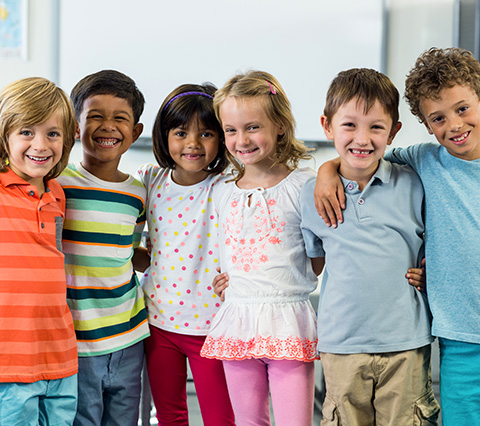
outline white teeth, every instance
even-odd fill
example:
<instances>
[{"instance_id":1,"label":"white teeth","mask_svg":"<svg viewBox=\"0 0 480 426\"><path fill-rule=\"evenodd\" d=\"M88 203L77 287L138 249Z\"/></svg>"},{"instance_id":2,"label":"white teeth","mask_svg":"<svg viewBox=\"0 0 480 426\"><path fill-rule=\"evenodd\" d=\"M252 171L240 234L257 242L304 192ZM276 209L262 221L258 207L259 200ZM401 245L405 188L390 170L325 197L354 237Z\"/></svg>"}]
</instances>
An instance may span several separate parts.
<instances>
[{"instance_id":1,"label":"white teeth","mask_svg":"<svg viewBox=\"0 0 480 426\"><path fill-rule=\"evenodd\" d=\"M460 142L464 140L468 135L468 132L465 133L459 137L457 138L452 138L452 140L456 142Z\"/></svg>"},{"instance_id":2,"label":"white teeth","mask_svg":"<svg viewBox=\"0 0 480 426\"><path fill-rule=\"evenodd\" d=\"M355 154L367 154L371 152L370 150L361 150L351 149L351 152Z\"/></svg>"},{"instance_id":3,"label":"white teeth","mask_svg":"<svg viewBox=\"0 0 480 426\"><path fill-rule=\"evenodd\" d=\"M37 157L29 155L28 157L35 161L44 161L50 157Z\"/></svg>"},{"instance_id":4,"label":"white teeth","mask_svg":"<svg viewBox=\"0 0 480 426\"><path fill-rule=\"evenodd\" d=\"M103 146L111 146L115 145L118 141L117 139L97 139L96 142Z\"/></svg>"}]
</instances>

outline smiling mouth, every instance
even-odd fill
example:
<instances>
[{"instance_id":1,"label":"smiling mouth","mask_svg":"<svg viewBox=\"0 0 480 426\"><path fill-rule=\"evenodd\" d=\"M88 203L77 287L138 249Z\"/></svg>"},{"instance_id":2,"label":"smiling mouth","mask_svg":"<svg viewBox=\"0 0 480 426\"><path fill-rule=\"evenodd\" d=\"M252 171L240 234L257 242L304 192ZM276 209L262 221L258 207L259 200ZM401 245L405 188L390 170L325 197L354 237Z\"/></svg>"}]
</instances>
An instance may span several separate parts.
<instances>
[{"instance_id":1,"label":"smiling mouth","mask_svg":"<svg viewBox=\"0 0 480 426\"><path fill-rule=\"evenodd\" d=\"M238 150L236 151L240 154L249 154L259 149L257 148L252 148L254 149L246 150L242 150L244 151Z\"/></svg>"},{"instance_id":2,"label":"smiling mouth","mask_svg":"<svg viewBox=\"0 0 480 426\"><path fill-rule=\"evenodd\" d=\"M116 138L97 138L95 139L94 139L97 144L103 147L112 147L121 142L120 141L120 140Z\"/></svg>"},{"instance_id":3,"label":"smiling mouth","mask_svg":"<svg viewBox=\"0 0 480 426\"><path fill-rule=\"evenodd\" d=\"M39 157L35 156L27 155L27 159L28 158L33 161L37 163L44 163L48 161L51 157L52 156L43 157Z\"/></svg>"},{"instance_id":4,"label":"smiling mouth","mask_svg":"<svg viewBox=\"0 0 480 426\"><path fill-rule=\"evenodd\" d=\"M202 154L182 154L183 157L189 160L197 160L202 158L206 155Z\"/></svg>"},{"instance_id":5,"label":"smiling mouth","mask_svg":"<svg viewBox=\"0 0 480 426\"><path fill-rule=\"evenodd\" d=\"M369 155L374 151L372 150L353 149L350 149L350 152L355 155Z\"/></svg>"},{"instance_id":6,"label":"smiling mouth","mask_svg":"<svg viewBox=\"0 0 480 426\"><path fill-rule=\"evenodd\" d=\"M468 130L467 132L465 132L459 136L451 138L449 139L455 144L461 144L466 140L470 133Z\"/></svg>"}]
</instances>

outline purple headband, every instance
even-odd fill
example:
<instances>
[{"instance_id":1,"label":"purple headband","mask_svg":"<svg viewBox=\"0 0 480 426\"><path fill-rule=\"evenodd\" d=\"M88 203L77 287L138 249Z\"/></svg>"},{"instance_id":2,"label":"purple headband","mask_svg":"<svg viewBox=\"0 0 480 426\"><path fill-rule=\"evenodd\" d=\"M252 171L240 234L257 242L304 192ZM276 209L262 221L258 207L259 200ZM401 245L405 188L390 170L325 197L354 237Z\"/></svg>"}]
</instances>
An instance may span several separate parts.
<instances>
[{"instance_id":1,"label":"purple headband","mask_svg":"<svg viewBox=\"0 0 480 426\"><path fill-rule=\"evenodd\" d=\"M172 102L178 98L189 95L198 95L206 97L210 99L213 99L213 96L204 92L196 91L187 91L189 92L184 92L179 94L175 96L171 99L168 102L165 106L163 110L164 112Z\"/></svg>"}]
</instances>

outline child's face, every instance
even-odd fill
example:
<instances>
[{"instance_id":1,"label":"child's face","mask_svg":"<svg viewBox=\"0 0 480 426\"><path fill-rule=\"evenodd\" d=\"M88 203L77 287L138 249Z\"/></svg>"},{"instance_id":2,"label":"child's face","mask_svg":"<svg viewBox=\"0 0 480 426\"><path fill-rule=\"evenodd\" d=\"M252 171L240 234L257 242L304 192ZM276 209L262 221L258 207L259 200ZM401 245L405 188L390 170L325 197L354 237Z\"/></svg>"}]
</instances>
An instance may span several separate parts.
<instances>
[{"instance_id":1,"label":"child's face","mask_svg":"<svg viewBox=\"0 0 480 426\"><path fill-rule=\"evenodd\" d=\"M225 133L225 141L228 151L237 159L247 167L249 165L263 165L268 168L273 164L276 158L275 151L278 137L284 133L281 127L272 122L267 116L262 104L258 99L248 98L237 98L228 96L220 107L220 113L223 129Z\"/></svg>"},{"instance_id":2,"label":"child's face","mask_svg":"<svg viewBox=\"0 0 480 426\"><path fill-rule=\"evenodd\" d=\"M474 160L480 158L480 103L479 99L473 90L466 86L456 85L453 87L441 90L437 99L423 99L420 103L420 110L425 118L424 123L429 133L434 134L438 142L445 147L450 154L456 157L466 160Z\"/></svg>"},{"instance_id":3,"label":"child's face","mask_svg":"<svg viewBox=\"0 0 480 426\"><path fill-rule=\"evenodd\" d=\"M168 148L170 155L175 163L175 169L173 173L173 177L175 182L181 185L192 185L202 181L208 176L207 168L217 155L219 143L219 135L217 131L206 127L194 117L186 126L182 126L168 130Z\"/></svg>"},{"instance_id":4,"label":"child's face","mask_svg":"<svg viewBox=\"0 0 480 426\"><path fill-rule=\"evenodd\" d=\"M392 141L401 126L399 122L392 130L392 118L377 100L366 114L364 110L364 104L362 100L353 99L347 103L342 105L333 116L330 123L324 115L320 118L322 126L328 139L334 140L335 147L341 159L340 173L347 179L368 181L377 169L379 161L383 156L386 148Z\"/></svg>"},{"instance_id":5,"label":"child's face","mask_svg":"<svg viewBox=\"0 0 480 426\"><path fill-rule=\"evenodd\" d=\"M117 167L121 157L139 137L143 129L143 125L139 123L135 124L134 119L133 110L127 100L111 95L106 94L104 95L97 95L87 98L84 102L82 112L79 118L76 135L76 138L81 139L83 150L83 160L88 164L102 164L111 163ZM84 163L84 167L88 166Z\"/></svg>"},{"instance_id":6,"label":"child's face","mask_svg":"<svg viewBox=\"0 0 480 426\"><path fill-rule=\"evenodd\" d=\"M31 184L36 186L43 194L44 183L43 179L60 160L62 155L64 142L64 133L62 115L61 111L56 111L43 123L30 126L25 126L14 129L10 132L8 137L9 159L9 166L16 174Z\"/></svg>"}]
</instances>

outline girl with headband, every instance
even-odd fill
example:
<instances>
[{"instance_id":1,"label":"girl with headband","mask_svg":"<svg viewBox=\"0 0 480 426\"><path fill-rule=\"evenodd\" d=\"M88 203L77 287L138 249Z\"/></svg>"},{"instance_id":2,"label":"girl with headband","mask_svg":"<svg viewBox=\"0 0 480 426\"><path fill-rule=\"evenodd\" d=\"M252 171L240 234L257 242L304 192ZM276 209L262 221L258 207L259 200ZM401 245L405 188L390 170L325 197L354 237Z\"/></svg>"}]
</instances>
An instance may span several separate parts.
<instances>
[{"instance_id":1,"label":"girl with headband","mask_svg":"<svg viewBox=\"0 0 480 426\"><path fill-rule=\"evenodd\" d=\"M228 155L236 170L233 177L223 179L215 186L213 200L219 215L220 227L221 266L223 273L216 278L214 285L220 295L229 281L224 294L225 301L214 319L201 353L204 357L223 360L229 392L238 426L270 426L269 396L270 392L276 426L311 426L313 421L314 385L314 360L318 359L316 350L317 334L315 313L308 299L309 295L317 286L317 278L306 254L300 226L301 222L299 196L304 183L315 174L311 169L297 167L300 160L308 158L306 146L295 138L294 129L295 123L288 99L278 81L272 75L259 71L252 71L232 77L215 95L214 107L223 127ZM319 272L323 266L316 258L314 271Z\"/></svg>"},{"instance_id":2,"label":"girl with headband","mask_svg":"<svg viewBox=\"0 0 480 426\"><path fill-rule=\"evenodd\" d=\"M224 136L213 109L213 98L216 88L210 84L196 85L186 83L169 94L159 109L153 129L153 149L158 165L143 165L138 172L147 190L146 210L151 246L150 268L144 273L143 282L151 334L145 345L148 374L159 425L188 426L186 385L187 379L187 358L192 372L203 420L204 426L229 426L235 424L221 361L202 358L200 352L211 323L221 304L212 287L219 257L217 240L218 224L211 197L212 190L228 163L225 154Z\"/></svg>"}]
</instances>

